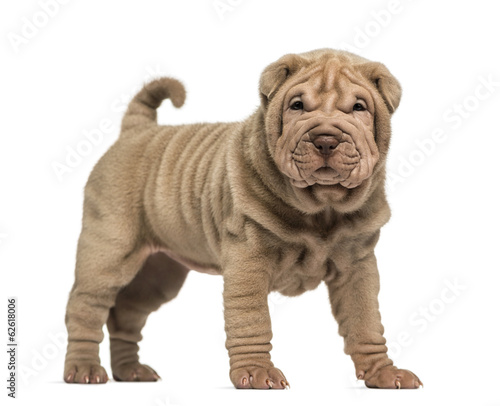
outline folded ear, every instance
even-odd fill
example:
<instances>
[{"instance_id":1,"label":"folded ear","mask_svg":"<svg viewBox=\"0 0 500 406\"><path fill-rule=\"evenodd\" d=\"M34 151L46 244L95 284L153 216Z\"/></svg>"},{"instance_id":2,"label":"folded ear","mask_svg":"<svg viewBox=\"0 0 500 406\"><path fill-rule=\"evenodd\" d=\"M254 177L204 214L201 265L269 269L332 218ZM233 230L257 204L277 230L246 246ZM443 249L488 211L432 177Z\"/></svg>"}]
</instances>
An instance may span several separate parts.
<instances>
[{"instance_id":1,"label":"folded ear","mask_svg":"<svg viewBox=\"0 0 500 406\"><path fill-rule=\"evenodd\" d=\"M372 82L377 89L385 103L391 115L399 105L402 93L402 88L397 80L382 63L374 62L368 62L359 66L360 70L364 75L368 79Z\"/></svg>"},{"instance_id":2,"label":"folded ear","mask_svg":"<svg viewBox=\"0 0 500 406\"><path fill-rule=\"evenodd\" d=\"M295 73L300 68L302 59L301 57L295 54L289 54L282 57L278 60L267 67L261 75L259 88L260 92L260 96L263 104L267 104L272 97L274 96L286 79Z\"/></svg>"}]
</instances>

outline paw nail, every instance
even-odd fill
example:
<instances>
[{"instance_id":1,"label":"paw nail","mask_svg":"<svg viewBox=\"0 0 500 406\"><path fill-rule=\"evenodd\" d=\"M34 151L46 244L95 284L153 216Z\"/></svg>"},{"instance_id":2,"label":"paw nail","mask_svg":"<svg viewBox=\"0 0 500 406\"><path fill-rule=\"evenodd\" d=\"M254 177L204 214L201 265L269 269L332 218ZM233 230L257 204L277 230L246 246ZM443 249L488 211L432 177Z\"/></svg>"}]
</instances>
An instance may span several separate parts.
<instances>
[{"instance_id":1,"label":"paw nail","mask_svg":"<svg viewBox=\"0 0 500 406\"><path fill-rule=\"evenodd\" d=\"M90 381L88 376L86 376L85 379L85 383L87 383L87 385Z\"/></svg>"},{"instance_id":2,"label":"paw nail","mask_svg":"<svg viewBox=\"0 0 500 406\"><path fill-rule=\"evenodd\" d=\"M400 381L396 381L396 383L397 389L401 389L401 385Z\"/></svg>"},{"instance_id":3,"label":"paw nail","mask_svg":"<svg viewBox=\"0 0 500 406\"><path fill-rule=\"evenodd\" d=\"M247 382L247 378L246 377L242 379L242 385L246 386Z\"/></svg>"},{"instance_id":4,"label":"paw nail","mask_svg":"<svg viewBox=\"0 0 500 406\"><path fill-rule=\"evenodd\" d=\"M268 387L271 388L273 387L273 382L269 379L266 379L266 385L270 386Z\"/></svg>"},{"instance_id":5,"label":"paw nail","mask_svg":"<svg viewBox=\"0 0 500 406\"><path fill-rule=\"evenodd\" d=\"M96 378L96 382L99 383L100 383L100 378L98 375Z\"/></svg>"}]
</instances>

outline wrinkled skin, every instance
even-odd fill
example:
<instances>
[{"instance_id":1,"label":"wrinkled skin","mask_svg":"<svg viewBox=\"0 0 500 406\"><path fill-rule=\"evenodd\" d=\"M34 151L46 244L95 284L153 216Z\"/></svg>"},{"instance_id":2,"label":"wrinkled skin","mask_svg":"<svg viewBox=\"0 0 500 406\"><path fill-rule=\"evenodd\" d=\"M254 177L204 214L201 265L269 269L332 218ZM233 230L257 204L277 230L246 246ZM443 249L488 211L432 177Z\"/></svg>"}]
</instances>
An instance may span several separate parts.
<instances>
[{"instance_id":1,"label":"wrinkled skin","mask_svg":"<svg viewBox=\"0 0 500 406\"><path fill-rule=\"evenodd\" d=\"M311 74L301 78L297 83L292 83L287 90L283 102L283 132L277 142L274 158L281 171L289 177L294 186L304 188L314 184L327 185L339 184L350 189L359 186L363 181L371 176L379 157L374 137L374 103L370 92L365 88L350 81L348 76L339 70L332 79L332 65L327 65L328 75L321 69L314 70ZM315 145L314 140L325 139L329 152ZM325 84L325 77L335 80ZM302 104L303 108L295 109L298 103Z\"/></svg>"},{"instance_id":2,"label":"wrinkled skin","mask_svg":"<svg viewBox=\"0 0 500 406\"><path fill-rule=\"evenodd\" d=\"M159 126L156 121L156 110L166 97L178 108L184 103L185 91L181 83L171 78L161 78L146 85L132 100L122 123L121 137L97 163L86 185L82 229L78 245L74 284L67 305L68 346L63 377L67 383L105 383L109 377L99 361L99 344L103 338L103 324L109 328L112 376L118 381L154 381L160 378L153 368L139 362L138 345L149 314L176 297L190 270L222 275L225 329L231 381L236 388L284 389L290 386L286 377L271 361L272 333L267 294L273 290L292 297L326 284L331 308L358 379L364 379L367 386L382 388L417 388L422 382L410 371L396 368L389 358L378 304L379 276L374 250L382 227L391 215L384 191L385 163L390 137L390 117L399 104L402 88L385 66L346 52L324 49L307 53L286 55L263 70L258 88L262 105L244 122ZM197 361L194 366L200 370L210 368ZM166 328L167 335L176 331Z\"/></svg>"}]
</instances>

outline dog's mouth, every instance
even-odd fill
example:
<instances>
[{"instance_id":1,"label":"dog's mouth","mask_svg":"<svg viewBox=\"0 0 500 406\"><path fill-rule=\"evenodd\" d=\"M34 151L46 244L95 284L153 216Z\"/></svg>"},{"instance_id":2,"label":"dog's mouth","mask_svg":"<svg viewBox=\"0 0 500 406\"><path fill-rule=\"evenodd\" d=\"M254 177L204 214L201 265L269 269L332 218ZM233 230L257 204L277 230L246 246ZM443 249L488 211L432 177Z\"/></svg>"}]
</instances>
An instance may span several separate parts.
<instances>
[{"instance_id":1,"label":"dog's mouth","mask_svg":"<svg viewBox=\"0 0 500 406\"><path fill-rule=\"evenodd\" d=\"M318 169L314 171L314 176L318 179L324 181L337 180L335 179L340 178L340 175L338 171L337 171L333 168L327 166L323 166Z\"/></svg>"},{"instance_id":2,"label":"dog's mouth","mask_svg":"<svg viewBox=\"0 0 500 406\"><path fill-rule=\"evenodd\" d=\"M276 151L283 156L278 162L283 173L289 177L293 185L302 188L316 184L330 186L339 184L344 187L350 189L357 187L366 179L371 176L374 167L378 159L378 152L371 131L368 132L358 123L343 126L340 120L329 120L321 121L315 120L312 126L305 126L303 122L297 132L289 138L290 142L283 146L289 151ZM282 137L287 137L285 131ZM293 132L294 128L288 129Z\"/></svg>"},{"instance_id":3,"label":"dog's mouth","mask_svg":"<svg viewBox=\"0 0 500 406\"><path fill-rule=\"evenodd\" d=\"M335 169L330 167L325 165L315 171L316 175L321 177L330 178L338 177L340 175L339 174Z\"/></svg>"},{"instance_id":4,"label":"dog's mouth","mask_svg":"<svg viewBox=\"0 0 500 406\"><path fill-rule=\"evenodd\" d=\"M306 187L314 184L329 185L333 185L344 182L349 176L357 162L350 162L350 164L344 164L340 151L337 151L329 157L325 157L312 151L305 154L302 149L291 155L294 164L301 179L292 177L292 183L300 187ZM303 161L306 154L308 157L307 161ZM296 158L300 155L300 159Z\"/></svg>"},{"instance_id":5,"label":"dog's mouth","mask_svg":"<svg viewBox=\"0 0 500 406\"><path fill-rule=\"evenodd\" d=\"M316 138L312 133L307 133L292 155L298 170L302 177L307 183L327 185L341 184L350 178L352 172L360 163L360 155L347 135L343 134L338 137L331 135L322 135ZM349 186L353 187L358 186L348 181ZM308 156L307 163L304 160L303 156ZM297 155L303 159L296 160ZM317 139L321 139L320 143ZM302 143L306 145L299 145Z\"/></svg>"}]
</instances>

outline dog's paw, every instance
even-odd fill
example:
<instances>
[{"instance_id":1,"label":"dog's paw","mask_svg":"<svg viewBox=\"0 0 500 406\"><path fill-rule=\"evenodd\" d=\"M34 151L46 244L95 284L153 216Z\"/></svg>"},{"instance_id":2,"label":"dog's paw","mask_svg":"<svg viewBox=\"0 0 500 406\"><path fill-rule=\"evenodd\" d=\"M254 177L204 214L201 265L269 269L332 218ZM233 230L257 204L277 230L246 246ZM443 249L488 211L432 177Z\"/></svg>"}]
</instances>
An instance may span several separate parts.
<instances>
[{"instance_id":1,"label":"dog's paw","mask_svg":"<svg viewBox=\"0 0 500 406\"><path fill-rule=\"evenodd\" d=\"M68 383L98 384L106 383L108 381L108 377L106 372L104 368L97 363L80 362L70 365L65 368L64 377L64 381Z\"/></svg>"},{"instance_id":2,"label":"dog's paw","mask_svg":"<svg viewBox=\"0 0 500 406\"><path fill-rule=\"evenodd\" d=\"M139 362L130 363L121 365L113 368L113 378L117 381L125 381L132 382L130 381L145 382L153 382L161 379L159 375L150 367L146 365L140 364Z\"/></svg>"},{"instance_id":3,"label":"dog's paw","mask_svg":"<svg viewBox=\"0 0 500 406\"><path fill-rule=\"evenodd\" d=\"M410 371L396 368L395 366L387 366L377 371L376 373L365 380L365 385L370 388L395 389L416 389L424 385L417 376ZM363 379L361 375L357 376Z\"/></svg>"},{"instance_id":4,"label":"dog's paw","mask_svg":"<svg viewBox=\"0 0 500 406\"><path fill-rule=\"evenodd\" d=\"M232 382L237 389L288 389L290 386L283 373L278 369L273 367L269 368L255 367L246 367L236 369L230 372L230 377Z\"/></svg>"}]
</instances>

